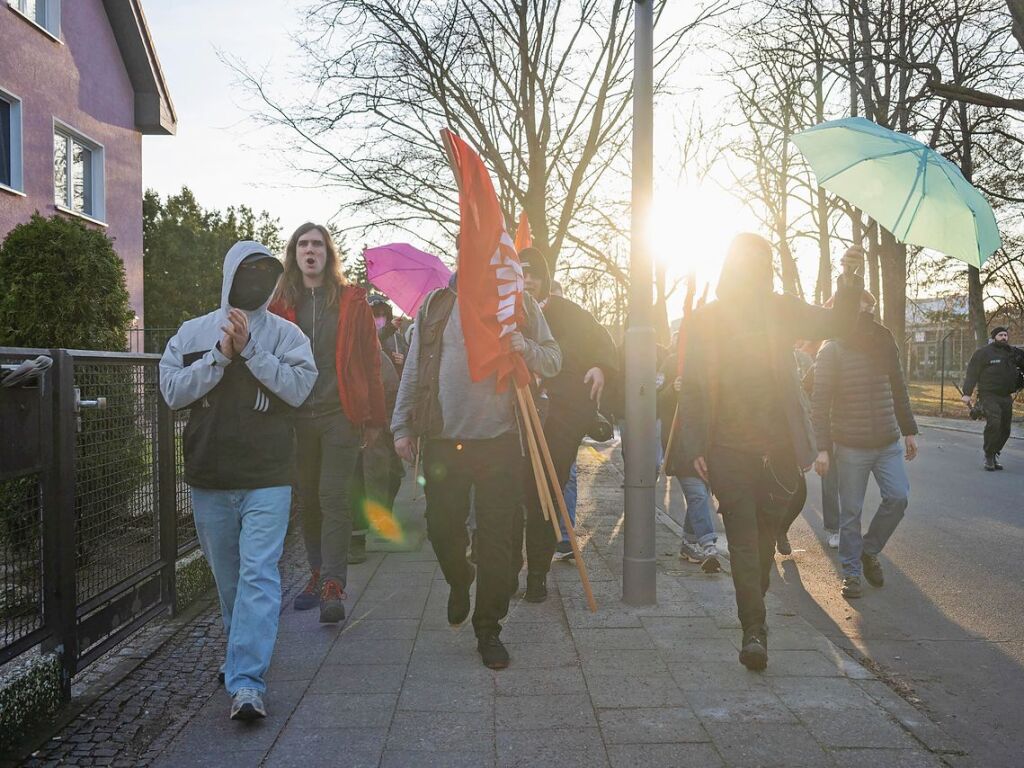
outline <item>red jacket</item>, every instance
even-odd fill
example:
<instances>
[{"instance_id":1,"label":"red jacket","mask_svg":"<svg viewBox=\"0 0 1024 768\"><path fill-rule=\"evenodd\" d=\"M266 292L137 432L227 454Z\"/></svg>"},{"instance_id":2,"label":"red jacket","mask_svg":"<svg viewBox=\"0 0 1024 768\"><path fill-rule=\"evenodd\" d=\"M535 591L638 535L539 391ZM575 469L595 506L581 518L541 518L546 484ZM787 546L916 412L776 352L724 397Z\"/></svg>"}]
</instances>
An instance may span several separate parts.
<instances>
[{"instance_id":1,"label":"red jacket","mask_svg":"<svg viewBox=\"0 0 1024 768\"><path fill-rule=\"evenodd\" d=\"M339 300L337 343L335 359L341 406L346 416L356 427L387 427L384 392L380 370L380 345L371 309L368 304L366 290L357 286L346 286L341 289ZM276 301L268 310L292 322L296 321L295 308Z\"/></svg>"}]
</instances>

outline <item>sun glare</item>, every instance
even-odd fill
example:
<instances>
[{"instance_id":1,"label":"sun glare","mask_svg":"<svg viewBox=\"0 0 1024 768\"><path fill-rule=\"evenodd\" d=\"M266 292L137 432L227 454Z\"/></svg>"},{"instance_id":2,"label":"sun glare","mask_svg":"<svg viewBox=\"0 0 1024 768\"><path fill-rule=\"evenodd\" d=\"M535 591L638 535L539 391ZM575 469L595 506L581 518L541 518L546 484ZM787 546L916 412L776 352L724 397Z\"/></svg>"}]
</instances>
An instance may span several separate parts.
<instances>
[{"instance_id":1,"label":"sun glare","mask_svg":"<svg viewBox=\"0 0 1024 768\"><path fill-rule=\"evenodd\" d=\"M649 232L654 258L665 265L669 287L692 270L696 273L698 295L702 292L706 284L710 284L709 296L714 297L714 288L728 244L737 233L747 230L757 231L758 227L749 211L733 197L709 180L701 186L686 186L656 192ZM681 312L684 295L681 287L668 299L669 317L677 317Z\"/></svg>"}]
</instances>

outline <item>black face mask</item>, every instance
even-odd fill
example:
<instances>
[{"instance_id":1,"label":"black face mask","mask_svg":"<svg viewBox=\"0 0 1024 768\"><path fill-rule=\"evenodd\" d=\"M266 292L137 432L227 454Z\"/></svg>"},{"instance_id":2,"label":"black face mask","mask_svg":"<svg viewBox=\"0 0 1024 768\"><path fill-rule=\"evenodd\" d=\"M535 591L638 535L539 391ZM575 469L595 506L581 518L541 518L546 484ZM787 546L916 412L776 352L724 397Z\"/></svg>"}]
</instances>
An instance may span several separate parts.
<instances>
[{"instance_id":1,"label":"black face mask","mask_svg":"<svg viewBox=\"0 0 1024 768\"><path fill-rule=\"evenodd\" d=\"M254 262L245 262L237 269L228 298L228 304L232 307L248 311L258 310L269 298L276 285L280 272L280 268L273 265L269 259L261 259ZM267 264L266 268L263 263Z\"/></svg>"}]
</instances>

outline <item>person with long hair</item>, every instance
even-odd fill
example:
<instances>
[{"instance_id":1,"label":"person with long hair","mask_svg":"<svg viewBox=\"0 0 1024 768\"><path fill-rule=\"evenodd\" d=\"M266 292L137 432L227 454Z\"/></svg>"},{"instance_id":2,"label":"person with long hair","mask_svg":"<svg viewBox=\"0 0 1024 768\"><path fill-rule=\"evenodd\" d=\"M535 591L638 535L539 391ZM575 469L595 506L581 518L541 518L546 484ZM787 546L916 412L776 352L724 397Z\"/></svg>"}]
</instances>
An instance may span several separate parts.
<instances>
[{"instance_id":1,"label":"person with long hair","mask_svg":"<svg viewBox=\"0 0 1024 768\"><path fill-rule=\"evenodd\" d=\"M344 603L352 520L349 488L361 448L376 441L387 420L380 367L380 349L374 321L365 289L349 284L343 275L338 253L328 230L320 224L306 223L294 231L287 244L283 275L270 310L296 323L310 340L319 375L311 393L299 409L296 421L299 492L303 533L311 574L306 586L294 601L295 610L309 610L319 605L321 623L336 623L345 619Z\"/></svg>"}]
</instances>

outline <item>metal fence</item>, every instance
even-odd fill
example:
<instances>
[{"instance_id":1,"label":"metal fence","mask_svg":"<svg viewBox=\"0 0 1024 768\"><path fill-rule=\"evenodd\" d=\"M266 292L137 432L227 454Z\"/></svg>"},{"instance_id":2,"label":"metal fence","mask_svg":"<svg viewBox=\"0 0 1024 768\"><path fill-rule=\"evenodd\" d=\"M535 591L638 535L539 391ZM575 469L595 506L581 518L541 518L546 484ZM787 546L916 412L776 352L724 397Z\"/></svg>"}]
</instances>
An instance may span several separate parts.
<instances>
[{"instance_id":1,"label":"metal fence","mask_svg":"<svg viewBox=\"0 0 1024 768\"><path fill-rule=\"evenodd\" d=\"M135 353L150 353L161 354L170 338L177 332L178 328L166 327L149 327L145 328L133 328L129 330L129 344L128 351Z\"/></svg>"},{"instance_id":2,"label":"metal fence","mask_svg":"<svg viewBox=\"0 0 1024 768\"><path fill-rule=\"evenodd\" d=\"M14 365L42 354L51 357L54 364L37 379L22 385L0 388L0 603L0 665L38 645L60 650L67 686L72 676L130 633L159 614L175 608L175 560L197 547L188 489L182 481L181 430L188 414L171 412L158 393L158 355L142 354L0 348L0 365Z\"/></svg>"}]
</instances>

